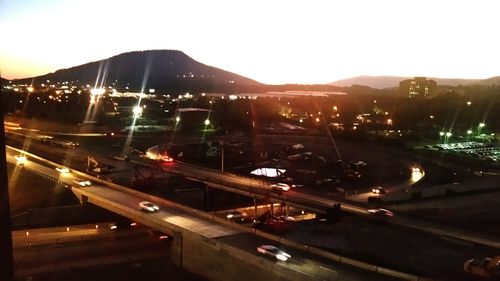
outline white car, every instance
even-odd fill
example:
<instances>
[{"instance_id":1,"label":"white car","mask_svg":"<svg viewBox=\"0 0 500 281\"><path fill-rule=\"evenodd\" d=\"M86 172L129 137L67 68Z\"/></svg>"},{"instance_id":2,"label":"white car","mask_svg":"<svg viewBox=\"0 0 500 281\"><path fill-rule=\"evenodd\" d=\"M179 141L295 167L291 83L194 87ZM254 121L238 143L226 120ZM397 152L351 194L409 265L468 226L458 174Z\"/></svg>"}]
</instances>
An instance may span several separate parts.
<instances>
[{"instance_id":1,"label":"white car","mask_svg":"<svg viewBox=\"0 0 500 281\"><path fill-rule=\"evenodd\" d=\"M16 155L15 158L17 162L18 165L20 166L24 166L25 162L26 164L27 158L25 155Z\"/></svg>"},{"instance_id":2,"label":"white car","mask_svg":"<svg viewBox=\"0 0 500 281\"><path fill-rule=\"evenodd\" d=\"M386 209L378 208L380 209L369 209L367 212L370 214L376 215L380 215L392 217L394 216L394 214L393 212Z\"/></svg>"},{"instance_id":3,"label":"white car","mask_svg":"<svg viewBox=\"0 0 500 281\"><path fill-rule=\"evenodd\" d=\"M262 245L258 247L257 248L257 252L261 254L273 256L274 257L278 260L282 261L286 261L291 258L291 255L276 247L271 245Z\"/></svg>"},{"instance_id":4,"label":"white car","mask_svg":"<svg viewBox=\"0 0 500 281\"><path fill-rule=\"evenodd\" d=\"M241 223L245 222L248 218L248 214L245 212L235 211L229 212L226 216L227 219L232 221Z\"/></svg>"},{"instance_id":5,"label":"white car","mask_svg":"<svg viewBox=\"0 0 500 281\"><path fill-rule=\"evenodd\" d=\"M74 180L74 183L79 185L83 187L92 185L92 183L88 180Z\"/></svg>"},{"instance_id":6,"label":"white car","mask_svg":"<svg viewBox=\"0 0 500 281\"><path fill-rule=\"evenodd\" d=\"M380 187L376 187L372 189L372 193L375 194L386 194L388 193L386 189L382 187L378 186Z\"/></svg>"},{"instance_id":7,"label":"white car","mask_svg":"<svg viewBox=\"0 0 500 281\"><path fill-rule=\"evenodd\" d=\"M269 186L273 189L281 190L282 191L286 191L290 190L291 186L285 183L274 183L276 184L272 184Z\"/></svg>"},{"instance_id":8,"label":"white car","mask_svg":"<svg viewBox=\"0 0 500 281\"><path fill-rule=\"evenodd\" d=\"M62 174L66 174L70 172L70 170L66 167L57 167L56 170Z\"/></svg>"},{"instance_id":9,"label":"white car","mask_svg":"<svg viewBox=\"0 0 500 281\"><path fill-rule=\"evenodd\" d=\"M159 211L159 207L156 205L150 202L146 201L143 201L139 203L139 208L144 211L146 211L151 213Z\"/></svg>"}]
</instances>

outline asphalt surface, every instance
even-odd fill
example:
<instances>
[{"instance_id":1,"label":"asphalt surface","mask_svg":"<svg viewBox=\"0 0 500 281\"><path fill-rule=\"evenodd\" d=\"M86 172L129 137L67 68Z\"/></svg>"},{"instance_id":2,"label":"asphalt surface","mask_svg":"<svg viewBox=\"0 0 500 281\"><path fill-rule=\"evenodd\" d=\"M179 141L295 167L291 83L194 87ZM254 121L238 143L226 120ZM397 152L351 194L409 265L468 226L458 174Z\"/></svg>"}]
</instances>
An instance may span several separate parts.
<instances>
[{"instance_id":1,"label":"asphalt surface","mask_svg":"<svg viewBox=\"0 0 500 281\"><path fill-rule=\"evenodd\" d=\"M302 251L294 251L294 255L297 260L305 261L301 263L293 263L285 266L292 266L291 269L301 272L305 272L309 275L320 278L332 278L331 272L338 272L341 279L358 280L388 280L387 276L375 274L348 266L331 263L326 264L323 258L311 255ZM182 213L171 209L169 211L169 206L160 205L161 211L149 215L151 220L164 221L178 225L194 231L202 231L208 238L239 236L238 232L224 226L211 223L189 216L182 216ZM111 200L121 208L137 211L140 200L132 196L121 193L106 187L93 185L89 187L81 187L83 191ZM35 170L42 174L58 179L62 182L73 186L73 180L81 178L81 176L76 176L72 173L60 173L53 167L48 167L29 161L24 164L24 168ZM257 255L255 248L263 242L269 242L252 235L243 235L249 239L247 243L248 247L242 248L250 253ZM11 162L16 161L13 154L10 150L7 160ZM326 279L329 280L335 280L340 277L336 276L335 279ZM241 244L237 245L241 248ZM326 270L321 268L328 268Z\"/></svg>"},{"instance_id":2,"label":"asphalt surface","mask_svg":"<svg viewBox=\"0 0 500 281\"><path fill-rule=\"evenodd\" d=\"M438 236L443 235L443 234L435 231L437 230L442 230L449 231L437 224L431 224L421 222L416 227L422 230L430 231L430 233L438 234ZM449 264L454 264L454 267L460 269L463 265L463 261L462 257L458 255L454 255ZM459 249L458 251L462 253L466 253L464 259L469 258L469 252L472 255L477 255L473 257L481 258L483 253L486 254L485 252L477 251L479 252L465 251ZM396 218L392 220L396 222L398 220L402 221L409 226L414 225L414 220L410 218L406 221L404 217L397 214ZM454 242L452 238L451 244L458 244L462 243L462 246L471 247L471 245L460 241L455 241ZM355 206L354 210L359 210L359 214L366 213L366 208L358 209L358 206ZM414 262L420 258L412 257L413 258L405 262L412 264L417 262ZM439 251L443 250L443 253L449 253L450 251L454 251L452 246L450 250L444 249L440 249ZM260 184L257 188L263 189L267 189L267 186ZM456 273L456 275L452 275L457 278L463 278L460 273ZM332 203L328 199L324 199L323 202ZM241 185L245 184L246 179L239 183ZM449 238L445 238L441 241L448 241ZM382 230L378 229L381 233L385 233ZM419 239L418 236L412 239ZM435 255L435 257L440 257L440 255ZM373 231L367 231L373 234ZM467 280L465 279L456 279L459 280ZM445 232L443 236L447 236ZM435 241L431 245L434 243L439 243ZM474 235L473 231L472 233L473 237ZM440 261L440 258L436 259ZM426 264L423 261L422 264ZM450 270L451 266L450 268L445 270ZM432 269L433 271L438 269ZM448 272L454 272L452 270ZM447 247L449 246L444 246Z\"/></svg>"}]
</instances>

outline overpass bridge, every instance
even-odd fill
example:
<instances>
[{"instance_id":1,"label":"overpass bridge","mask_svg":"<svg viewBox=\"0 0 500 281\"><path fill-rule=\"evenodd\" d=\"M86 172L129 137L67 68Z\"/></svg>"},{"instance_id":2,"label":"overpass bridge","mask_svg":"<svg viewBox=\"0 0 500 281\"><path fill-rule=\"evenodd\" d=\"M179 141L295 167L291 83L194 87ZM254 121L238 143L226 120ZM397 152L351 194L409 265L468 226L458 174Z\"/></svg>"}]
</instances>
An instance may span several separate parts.
<instances>
[{"instance_id":1,"label":"overpass bridge","mask_svg":"<svg viewBox=\"0 0 500 281\"><path fill-rule=\"evenodd\" d=\"M207 186L240 194L259 199L267 199L273 202L283 203L301 209L323 214L327 213L327 210L340 202L342 211L356 214L364 216L369 216L376 220L381 218L374 217L368 212L368 208L361 204L357 204L343 200L335 200L314 195L291 190L284 192L279 192L273 191L270 187L270 183L260 180L195 166L179 162L175 162L167 165L160 165L161 169L169 172L176 173L183 176L188 179L205 183ZM385 221L390 223L440 236L441 237L455 239L489 247L500 249L500 241L497 237L493 237L470 232L455 228L427 222L398 214ZM136 162L153 167L159 167L152 164L146 164L142 162Z\"/></svg>"},{"instance_id":2,"label":"overpass bridge","mask_svg":"<svg viewBox=\"0 0 500 281\"><path fill-rule=\"evenodd\" d=\"M171 235L173 239L169 255L172 262L194 273L212 280L336 280L426 280L424 278L352 259L319 249L290 241L258 230L234 223L207 213L197 210L160 198L99 179L77 171L64 175L59 173L54 169L58 164L34 155L9 147L7 161L15 162L14 155L21 152L36 161L27 161L22 169L28 169L67 185L82 203L91 203L129 218L139 223ZM293 258L287 262L276 262L258 255L255 248L262 244L273 244L286 248ZM137 204L144 199L160 205L160 211L152 214L140 211ZM72 187L74 179L90 179L94 184L88 187Z\"/></svg>"}]
</instances>

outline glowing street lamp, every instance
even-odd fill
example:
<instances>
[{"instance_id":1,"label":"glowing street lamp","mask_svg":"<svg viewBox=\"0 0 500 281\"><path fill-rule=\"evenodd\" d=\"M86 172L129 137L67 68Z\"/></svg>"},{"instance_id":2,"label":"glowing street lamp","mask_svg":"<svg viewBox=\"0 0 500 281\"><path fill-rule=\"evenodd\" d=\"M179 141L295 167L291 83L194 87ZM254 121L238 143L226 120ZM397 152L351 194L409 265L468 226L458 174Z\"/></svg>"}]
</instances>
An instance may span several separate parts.
<instances>
[{"instance_id":1,"label":"glowing street lamp","mask_svg":"<svg viewBox=\"0 0 500 281\"><path fill-rule=\"evenodd\" d=\"M180 116L177 116L175 119L176 123L179 123L181 119Z\"/></svg>"},{"instance_id":2,"label":"glowing street lamp","mask_svg":"<svg viewBox=\"0 0 500 281\"><path fill-rule=\"evenodd\" d=\"M205 126L208 126L210 124L210 120L208 119L207 118L204 122Z\"/></svg>"},{"instance_id":3,"label":"glowing street lamp","mask_svg":"<svg viewBox=\"0 0 500 281\"><path fill-rule=\"evenodd\" d=\"M481 122L480 124L479 122L478 129L478 134L480 137L481 133L481 129L485 127L487 125L483 122Z\"/></svg>"},{"instance_id":4,"label":"glowing street lamp","mask_svg":"<svg viewBox=\"0 0 500 281\"><path fill-rule=\"evenodd\" d=\"M452 133L450 132L446 132L446 137L451 137L452 135Z\"/></svg>"},{"instance_id":5,"label":"glowing street lamp","mask_svg":"<svg viewBox=\"0 0 500 281\"><path fill-rule=\"evenodd\" d=\"M137 117L141 115L143 111L143 108L139 106L135 106L133 109L134 118L135 117Z\"/></svg>"},{"instance_id":6,"label":"glowing street lamp","mask_svg":"<svg viewBox=\"0 0 500 281\"><path fill-rule=\"evenodd\" d=\"M441 136L444 136L445 134L445 133L441 131L442 132L439 132L440 137Z\"/></svg>"},{"instance_id":7,"label":"glowing street lamp","mask_svg":"<svg viewBox=\"0 0 500 281\"><path fill-rule=\"evenodd\" d=\"M17 162L18 165L20 166L24 166L24 165L27 161L27 160L26 156L22 155L16 155L15 158Z\"/></svg>"},{"instance_id":8,"label":"glowing street lamp","mask_svg":"<svg viewBox=\"0 0 500 281\"><path fill-rule=\"evenodd\" d=\"M94 88L90 90L91 94L92 95L96 96L104 94L106 90L103 88Z\"/></svg>"},{"instance_id":9,"label":"glowing street lamp","mask_svg":"<svg viewBox=\"0 0 500 281\"><path fill-rule=\"evenodd\" d=\"M472 134L472 130L467 130L467 135L471 135Z\"/></svg>"}]
</instances>

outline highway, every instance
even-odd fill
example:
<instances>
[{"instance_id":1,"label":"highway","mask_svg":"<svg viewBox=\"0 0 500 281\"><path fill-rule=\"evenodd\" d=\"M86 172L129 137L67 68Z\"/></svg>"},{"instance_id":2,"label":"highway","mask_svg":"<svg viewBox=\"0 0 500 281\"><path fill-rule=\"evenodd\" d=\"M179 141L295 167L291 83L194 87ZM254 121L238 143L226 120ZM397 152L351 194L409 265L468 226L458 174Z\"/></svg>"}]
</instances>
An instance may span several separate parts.
<instances>
[{"instance_id":1,"label":"highway","mask_svg":"<svg viewBox=\"0 0 500 281\"><path fill-rule=\"evenodd\" d=\"M17 277L57 272L79 268L110 264L162 258L168 258L170 245L167 240L162 240L150 235L145 227L138 227L134 229L117 231L111 230L101 223L96 229L96 225L76 225L69 228L61 227L34 229L12 232L14 248L14 260Z\"/></svg>"},{"instance_id":2,"label":"highway","mask_svg":"<svg viewBox=\"0 0 500 281\"><path fill-rule=\"evenodd\" d=\"M292 190L280 193L271 190L268 183L258 180L226 173L176 162L167 164L161 166L163 170L180 174L188 178L204 182L216 188L223 188L228 187L234 189L241 189L248 192L266 197L273 201L289 203L293 206L302 207L314 211L320 210L324 213L326 208L331 207L337 203L341 203L341 207L343 211L365 216L370 216L367 207L360 205L338 200L334 200L319 196L295 191ZM386 221L394 224L441 236L445 236L473 243L495 248L500 249L500 240L496 237L489 237L442 225L438 225L402 215L397 214Z\"/></svg>"},{"instance_id":3,"label":"highway","mask_svg":"<svg viewBox=\"0 0 500 281\"><path fill-rule=\"evenodd\" d=\"M262 238L230 227L226 225L195 216L177 208L175 204L165 200L153 201L160 206L160 211L152 214L146 214L138 209L138 203L144 199L112 188L111 184L79 172L73 171L69 173L59 173L48 160L42 165L43 159L39 158L37 162L27 160L21 169L30 169L44 175L55 179L71 187L74 192L88 197L90 202L113 211L120 210L121 214L133 219L138 219L139 223L150 226L167 233L177 229L189 233L195 233L209 239L216 239L245 251L252 255L257 256L256 247L261 244L277 244L273 240ZM376 273L377 267L345 258L340 262L336 261L296 248L291 250L293 254L293 261L289 263L278 262L277 266L285 267L302 274L309 276L315 280L336 280L340 278L344 280L399 280L392 277L395 272L407 280L417 280L417 277L386 269L383 269L391 275ZM88 187L79 187L72 182L76 179L90 179L94 184ZM8 147L7 152L7 160L12 163L16 163L15 155L20 153ZM363 268L371 268L372 271L360 269L359 264Z\"/></svg>"}]
</instances>

